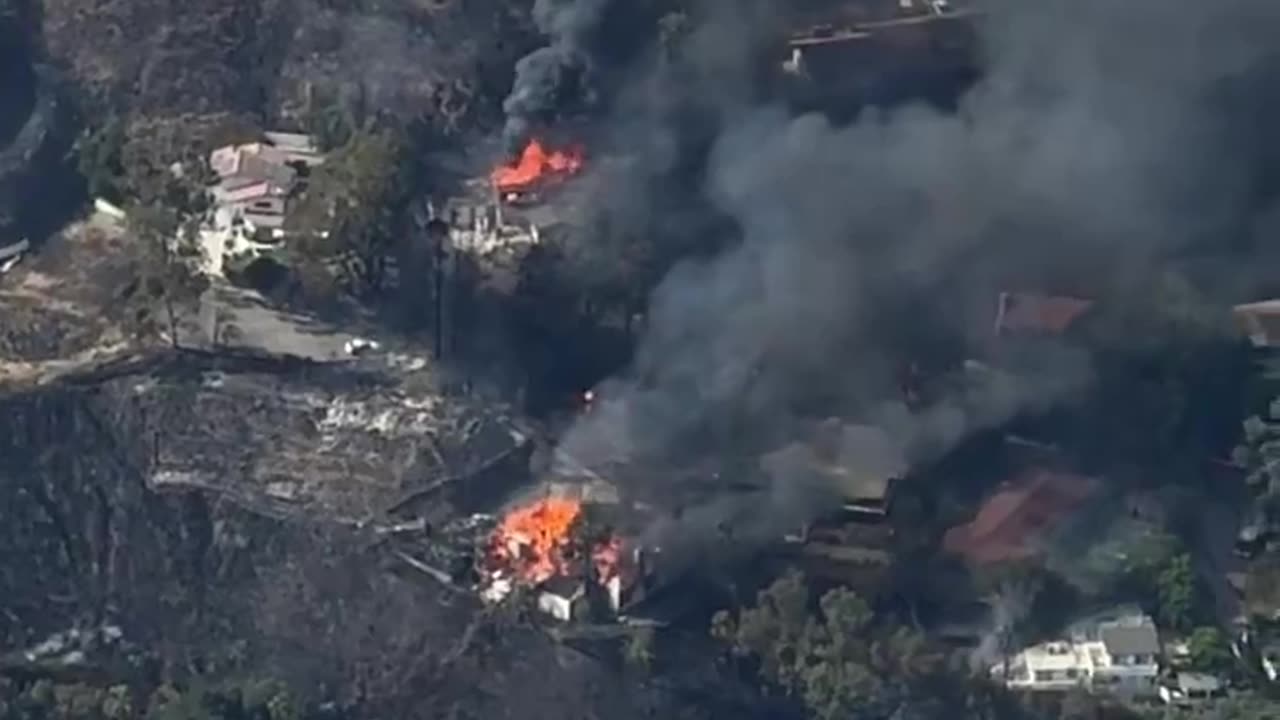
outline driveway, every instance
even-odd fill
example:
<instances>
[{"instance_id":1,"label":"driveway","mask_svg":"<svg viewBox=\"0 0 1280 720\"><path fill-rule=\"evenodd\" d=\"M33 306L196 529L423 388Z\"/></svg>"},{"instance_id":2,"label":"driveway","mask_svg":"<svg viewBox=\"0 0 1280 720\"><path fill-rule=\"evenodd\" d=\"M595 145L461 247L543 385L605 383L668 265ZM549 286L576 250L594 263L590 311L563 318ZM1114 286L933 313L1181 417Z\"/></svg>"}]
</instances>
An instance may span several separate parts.
<instances>
[{"instance_id":1,"label":"driveway","mask_svg":"<svg viewBox=\"0 0 1280 720\"><path fill-rule=\"evenodd\" d=\"M198 334L202 343L254 348L276 353L294 355L318 361L333 361L345 358L344 345L358 335L312 318L271 308L262 297L253 291L215 283L202 298L199 318L200 330Z\"/></svg>"}]
</instances>

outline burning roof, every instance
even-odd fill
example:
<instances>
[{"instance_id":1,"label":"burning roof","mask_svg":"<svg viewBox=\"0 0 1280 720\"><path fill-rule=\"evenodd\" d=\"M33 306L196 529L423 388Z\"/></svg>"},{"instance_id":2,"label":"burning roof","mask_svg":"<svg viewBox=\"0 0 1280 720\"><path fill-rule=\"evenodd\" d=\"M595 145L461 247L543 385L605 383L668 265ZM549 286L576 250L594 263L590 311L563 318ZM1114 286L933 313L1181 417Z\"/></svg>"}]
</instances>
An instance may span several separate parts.
<instances>
[{"instance_id":1,"label":"burning roof","mask_svg":"<svg viewBox=\"0 0 1280 720\"><path fill-rule=\"evenodd\" d=\"M481 597L491 602L501 602L515 587L540 588L552 583L593 582L606 591L614 611L619 610L624 581L629 584L635 580L635 568L623 568L623 540L607 529L594 535L588 524L583 503L575 498L548 496L515 507L503 516L488 538L481 559Z\"/></svg>"},{"instance_id":2,"label":"burning roof","mask_svg":"<svg viewBox=\"0 0 1280 720\"><path fill-rule=\"evenodd\" d=\"M997 493L986 500L972 521L949 529L943 539L943 548L975 564L992 564L1031 557L1039 553L1038 541L1080 507L1098 488L1098 481L1093 478L1043 469L1035 469L1004 485Z\"/></svg>"},{"instance_id":3,"label":"burning roof","mask_svg":"<svg viewBox=\"0 0 1280 720\"><path fill-rule=\"evenodd\" d=\"M583 154L579 148L571 148L564 150L548 150L541 141L533 139L524 149L515 163L498 167L491 174L490 178L495 188L501 193L518 193L532 190L544 182L561 180L576 174L583 168Z\"/></svg>"}]
</instances>

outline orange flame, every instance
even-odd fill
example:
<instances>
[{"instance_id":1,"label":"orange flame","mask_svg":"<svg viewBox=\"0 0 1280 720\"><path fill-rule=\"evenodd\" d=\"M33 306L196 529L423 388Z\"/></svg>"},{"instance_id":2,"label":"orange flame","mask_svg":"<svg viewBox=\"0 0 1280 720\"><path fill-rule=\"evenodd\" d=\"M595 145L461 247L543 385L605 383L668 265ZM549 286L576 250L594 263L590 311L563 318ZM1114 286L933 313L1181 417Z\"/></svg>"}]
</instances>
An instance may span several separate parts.
<instances>
[{"instance_id":1,"label":"orange flame","mask_svg":"<svg viewBox=\"0 0 1280 720\"><path fill-rule=\"evenodd\" d=\"M562 177L576 174L580 171L583 163L581 152L577 149L548 152L539 140L534 139L525 147L516 163L498 167L491 173L491 179L497 189L504 192L514 192L529 188L547 175Z\"/></svg>"},{"instance_id":2,"label":"orange flame","mask_svg":"<svg viewBox=\"0 0 1280 720\"><path fill-rule=\"evenodd\" d=\"M496 564L511 568L519 580L531 584L538 584L567 571L565 553L569 543L571 530L581 511L581 504L575 500L559 498L546 498L516 510L505 517L491 538L490 557Z\"/></svg>"},{"instance_id":3,"label":"orange flame","mask_svg":"<svg viewBox=\"0 0 1280 720\"><path fill-rule=\"evenodd\" d=\"M558 576L579 577L587 568L586 563L590 561L596 582L603 584L615 578L623 579L623 540L613 535L594 544L588 558L577 554L572 543L572 534L583 509L581 501L570 498L547 497L515 509L502 519L489 538L486 559L487 567L494 577L507 577L519 583L534 586Z\"/></svg>"}]
</instances>

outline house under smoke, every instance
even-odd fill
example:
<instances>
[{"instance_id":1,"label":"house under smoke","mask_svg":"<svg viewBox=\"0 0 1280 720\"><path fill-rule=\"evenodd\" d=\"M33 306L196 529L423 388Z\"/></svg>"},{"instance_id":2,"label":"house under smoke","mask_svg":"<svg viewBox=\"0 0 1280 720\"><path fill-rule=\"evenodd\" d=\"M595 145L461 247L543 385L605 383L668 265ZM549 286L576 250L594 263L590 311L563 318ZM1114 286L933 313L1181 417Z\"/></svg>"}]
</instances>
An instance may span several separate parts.
<instances>
[{"instance_id":1,"label":"house under smoke","mask_svg":"<svg viewBox=\"0 0 1280 720\"><path fill-rule=\"evenodd\" d=\"M1060 336L1072 328L1094 305L1093 301L1079 298L1031 293L1002 292L999 296L993 332L996 337L1004 338L1015 337L1047 337Z\"/></svg>"},{"instance_id":2,"label":"house under smoke","mask_svg":"<svg viewBox=\"0 0 1280 720\"><path fill-rule=\"evenodd\" d=\"M943 540L943 548L974 566L988 566L1035 557L1043 553L1043 540L1087 502L1099 489L1100 483L1094 478L1039 468L1026 472L1005 484L984 502L972 520L947 531Z\"/></svg>"},{"instance_id":3,"label":"house under smoke","mask_svg":"<svg viewBox=\"0 0 1280 720\"><path fill-rule=\"evenodd\" d=\"M808 436L762 457L760 463L762 468L775 482L794 483L834 497L846 514L873 519L884 518L889 510L894 482L905 476L909 468L903 446L883 430L875 426L845 423L836 419L830 419L816 425Z\"/></svg>"}]
</instances>

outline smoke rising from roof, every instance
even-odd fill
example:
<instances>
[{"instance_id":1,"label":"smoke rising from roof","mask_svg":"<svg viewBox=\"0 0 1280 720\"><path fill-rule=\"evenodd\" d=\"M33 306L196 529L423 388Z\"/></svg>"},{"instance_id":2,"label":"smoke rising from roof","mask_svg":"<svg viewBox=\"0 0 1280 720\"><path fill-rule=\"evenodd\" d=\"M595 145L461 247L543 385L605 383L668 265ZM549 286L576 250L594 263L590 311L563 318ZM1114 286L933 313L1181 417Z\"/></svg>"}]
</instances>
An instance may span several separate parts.
<instances>
[{"instance_id":1,"label":"smoke rising from roof","mask_svg":"<svg viewBox=\"0 0 1280 720\"><path fill-rule=\"evenodd\" d=\"M598 409L566 434L562 448L587 463L658 457L683 444L702 424L726 414L744 414L770 424L788 416L795 397L823 393L843 400L849 414L871 415L936 453L1024 408L1078 389L1089 377L1089 358L1067 351L1030 359L1010 378L971 385L919 416L868 401L868 388L891 386L883 328L908 323L934 323L968 331L966 307L993 309L996 293L1007 284L1070 278L1102 291L1184 249L1224 244L1259 211L1255 177L1261 173L1257 148L1238 142L1250 109L1214 101L1227 79L1265 95L1266 85L1248 75L1268 59L1280 22L1280 6L1265 0L1182 2L1078 0L1071 2L994 2L979 29L986 73L952 114L921 106L866 111L853 125L837 126L817 115L795 117L778 107L759 107L725 117L707 168L706 197L741 227L741 241L709 260L690 260L675 268L651 297L649 326L631 370L602 387ZM921 309L911 316L885 317L900 300Z\"/></svg>"},{"instance_id":2,"label":"smoke rising from roof","mask_svg":"<svg viewBox=\"0 0 1280 720\"><path fill-rule=\"evenodd\" d=\"M536 0L532 14L535 23L550 43L525 56L516 65L512 90L502 105L505 113L504 141L509 151L513 152L523 145L534 126L547 119L573 95L583 92L590 67L590 58L586 50L587 43L600 24L610 0Z\"/></svg>"}]
</instances>

